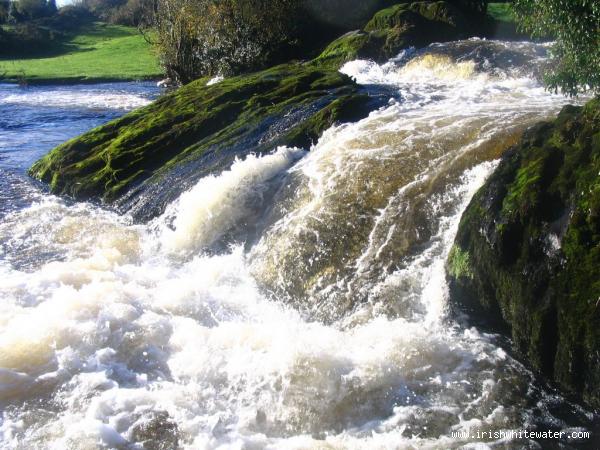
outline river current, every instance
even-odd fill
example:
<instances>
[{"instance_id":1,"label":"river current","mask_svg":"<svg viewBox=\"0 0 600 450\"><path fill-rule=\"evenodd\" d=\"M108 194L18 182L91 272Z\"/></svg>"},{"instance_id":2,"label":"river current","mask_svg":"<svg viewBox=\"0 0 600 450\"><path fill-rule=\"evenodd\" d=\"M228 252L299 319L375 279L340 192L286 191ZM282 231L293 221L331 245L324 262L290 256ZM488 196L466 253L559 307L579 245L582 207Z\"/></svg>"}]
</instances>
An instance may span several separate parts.
<instances>
[{"instance_id":1,"label":"river current","mask_svg":"<svg viewBox=\"0 0 600 450\"><path fill-rule=\"evenodd\" d=\"M354 60L341 69L367 88L384 86L392 92L388 104L356 123L333 126L309 149L283 147L237 160L228 170L203 178L151 222L142 224L97 205L56 198L24 174L29 165L57 144L148 102L159 93L150 83L24 88L0 84L0 446L13 449L173 449L376 449L595 448L595 440L548 442L481 437L481 432L521 430L595 431L599 420L592 412L562 397L500 347L501 338L458 323L448 313L444 267L463 209L497 164L499 156L533 123L551 117L573 100L544 91L536 72L547 56L544 45L468 40L404 52L384 65Z\"/></svg>"}]
</instances>

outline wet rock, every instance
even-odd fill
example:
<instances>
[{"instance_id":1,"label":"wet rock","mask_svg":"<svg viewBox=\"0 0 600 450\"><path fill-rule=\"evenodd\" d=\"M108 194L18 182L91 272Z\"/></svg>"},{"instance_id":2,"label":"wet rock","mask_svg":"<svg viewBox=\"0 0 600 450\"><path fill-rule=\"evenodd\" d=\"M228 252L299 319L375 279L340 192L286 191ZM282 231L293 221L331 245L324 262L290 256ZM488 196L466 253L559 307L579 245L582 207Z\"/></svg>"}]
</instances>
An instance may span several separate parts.
<instances>
[{"instance_id":1,"label":"wet rock","mask_svg":"<svg viewBox=\"0 0 600 450\"><path fill-rule=\"evenodd\" d=\"M596 407L600 405L600 206L600 99L595 99L582 108L570 106L565 107L554 122L538 124L526 134L518 145L506 153L496 171L476 195L463 215L453 250L448 261L448 273L451 289L451 303L456 310L466 312L471 321L493 330L505 332L511 337L514 348L524 361L566 390Z\"/></svg>"},{"instance_id":2,"label":"wet rock","mask_svg":"<svg viewBox=\"0 0 600 450\"><path fill-rule=\"evenodd\" d=\"M34 164L30 171L32 176L49 184L52 192L80 199L100 199L108 204L118 200L122 209L133 209L139 218L146 219L161 213L164 206L203 176L229 167L235 158L251 153L269 152L280 145L307 147L335 122L357 120L372 110L371 99L350 78L332 69L324 69L312 64L288 64L252 74L228 79L208 86L205 79L196 81L162 97L153 103L86 133L61 145Z\"/></svg>"},{"instance_id":3,"label":"wet rock","mask_svg":"<svg viewBox=\"0 0 600 450\"><path fill-rule=\"evenodd\" d=\"M179 433L177 424L172 420L166 412L157 412L152 418L137 425L133 429L131 433L131 441L141 444L144 450L175 450L179 448Z\"/></svg>"},{"instance_id":4,"label":"wet rock","mask_svg":"<svg viewBox=\"0 0 600 450\"><path fill-rule=\"evenodd\" d=\"M472 36L480 33L484 11L479 2L443 1L423 1L419 2L402 2L377 12L362 30L354 31L346 34L331 43L318 58L323 64L338 66L348 61L359 58L373 59L378 62L382 62L397 55L400 51L412 46L421 47L431 43L449 41Z\"/></svg>"}]
</instances>

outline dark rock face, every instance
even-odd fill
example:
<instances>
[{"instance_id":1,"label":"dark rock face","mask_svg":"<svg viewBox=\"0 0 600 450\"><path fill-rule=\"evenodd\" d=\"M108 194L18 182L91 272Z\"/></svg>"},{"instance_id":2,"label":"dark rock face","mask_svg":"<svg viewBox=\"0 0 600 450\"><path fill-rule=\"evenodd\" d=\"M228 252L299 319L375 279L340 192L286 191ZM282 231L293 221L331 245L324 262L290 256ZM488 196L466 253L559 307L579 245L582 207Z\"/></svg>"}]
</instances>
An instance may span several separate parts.
<instances>
[{"instance_id":1,"label":"dark rock face","mask_svg":"<svg viewBox=\"0 0 600 450\"><path fill-rule=\"evenodd\" d=\"M539 124L528 132L517 146L506 153L496 171L476 195L462 217L456 240L448 261L448 276L450 281L452 306L467 313L474 322L497 331L506 331L512 337L514 348L526 362L562 387L595 407L600 406L600 99L595 99L582 108L566 106L554 122Z\"/></svg>"}]
</instances>

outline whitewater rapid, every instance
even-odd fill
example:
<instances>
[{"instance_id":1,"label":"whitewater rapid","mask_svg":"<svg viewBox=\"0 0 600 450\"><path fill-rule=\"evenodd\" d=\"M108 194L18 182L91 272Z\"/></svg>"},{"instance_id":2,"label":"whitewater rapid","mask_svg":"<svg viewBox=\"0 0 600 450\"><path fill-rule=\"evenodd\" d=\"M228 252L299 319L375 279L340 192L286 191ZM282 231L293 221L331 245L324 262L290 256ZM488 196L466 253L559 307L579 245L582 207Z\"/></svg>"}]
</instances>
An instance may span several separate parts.
<instances>
[{"instance_id":1,"label":"whitewater rapid","mask_svg":"<svg viewBox=\"0 0 600 450\"><path fill-rule=\"evenodd\" d=\"M7 211L0 224L0 401L3 409L0 433L1 447L22 449L171 448L198 449L394 449L503 448L511 444L451 437L453 432L531 428L571 429L592 421L593 414L559 396L498 346L497 338L457 324L448 316L445 264L463 209L497 164L497 157L531 124L554 115L569 100L546 92L528 67L544 59L545 46L472 40L409 51L382 66L369 61L351 61L341 70L364 85L386 86L395 92L388 105L356 123L331 127L311 149L279 147L264 155L247 155L222 172L202 179L149 224L134 224L131 219L86 203L74 204L40 193L30 206Z\"/></svg>"}]
</instances>

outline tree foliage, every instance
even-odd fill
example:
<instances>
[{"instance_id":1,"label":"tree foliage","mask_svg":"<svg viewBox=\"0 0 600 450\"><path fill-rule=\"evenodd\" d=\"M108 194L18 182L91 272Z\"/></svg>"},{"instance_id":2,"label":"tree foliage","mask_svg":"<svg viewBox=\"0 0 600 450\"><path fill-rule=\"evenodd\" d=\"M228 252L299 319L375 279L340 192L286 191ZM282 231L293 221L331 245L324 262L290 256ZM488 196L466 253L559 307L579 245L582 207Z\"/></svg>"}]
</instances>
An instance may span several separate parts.
<instances>
[{"instance_id":1,"label":"tree foliage","mask_svg":"<svg viewBox=\"0 0 600 450\"><path fill-rule=\"evenodd\" d=\"M7 21L18 23L52 16L57 13L56 0L16 0L10 2L7 15ZM0 22L1 24L2 10L3 8L0 5Z\"/></svg>"},{"instance_id":2,"label":"tree foliage","mask_svg":"<svg viewBox=\"0 0 600 450\"><path fill-rule=\"evenodd\" d=\"M159 0L156 12L155 23L159 38L158 43L163 63L169 76L178 82L186 83L202 76L229 75L261 67L264 62L298 39L299 0Z\"/></svg>"},{"instance_id":3,"label":"tree foliage","mask_svg":"<svg viewBox=\"0 0 600 450\"><path fill-rule=\"evenodd\" d=\"M570 96L589 89L600 94L600 0L514 0L514 6L515 14L522 29L536 37L551 37L556 40L551 52L554 64L547 74L546 79L549 88L555 91L560 90Z\"/></svg>"},{"instance_id":4,"label":"tree foliage","mask_svg":"<svg viewBox=\"0 0 600 450\"><path fill-rule=\"evenodd\" d=\"M12 1L10 5L8 13L8 21L12 23L16 23L21 22L24 18L22 14L20 12L16 2Z\"/></svg>"},{"instance_id":5,"label":"tree foliage","mask_svg":"<svg viewBox=\"0 0 600 450\"><path fill-rule=\"evenodd\" d=\"M148 12L152 12L155 6L155 0L79 0L79 6L86 9L99 20L107 23L134 26L138 26L145 22Z\"/></svg>"},{"instance_id":6,"label":"tree foliage","mask_svg":"<svg viewBox=\"0 0 600 450\"><path fill-rule=\"evenodd\" d=\"M43 17L47 14L47 9L46 0L19 0L17 3L17 7L22 15L28 19L33 19Z\"/></svg>"},{"instance_id":7,"label":"tree foliage","mask_svg":"<svg viewBox=\"0 0 600 450\"><path fill-rule=\"evenodd\" d=\"M57 7L56 0L47 0L46 8L47 14L51 16L57 13L58 9Z\"/></svg>"}]
</instances>

